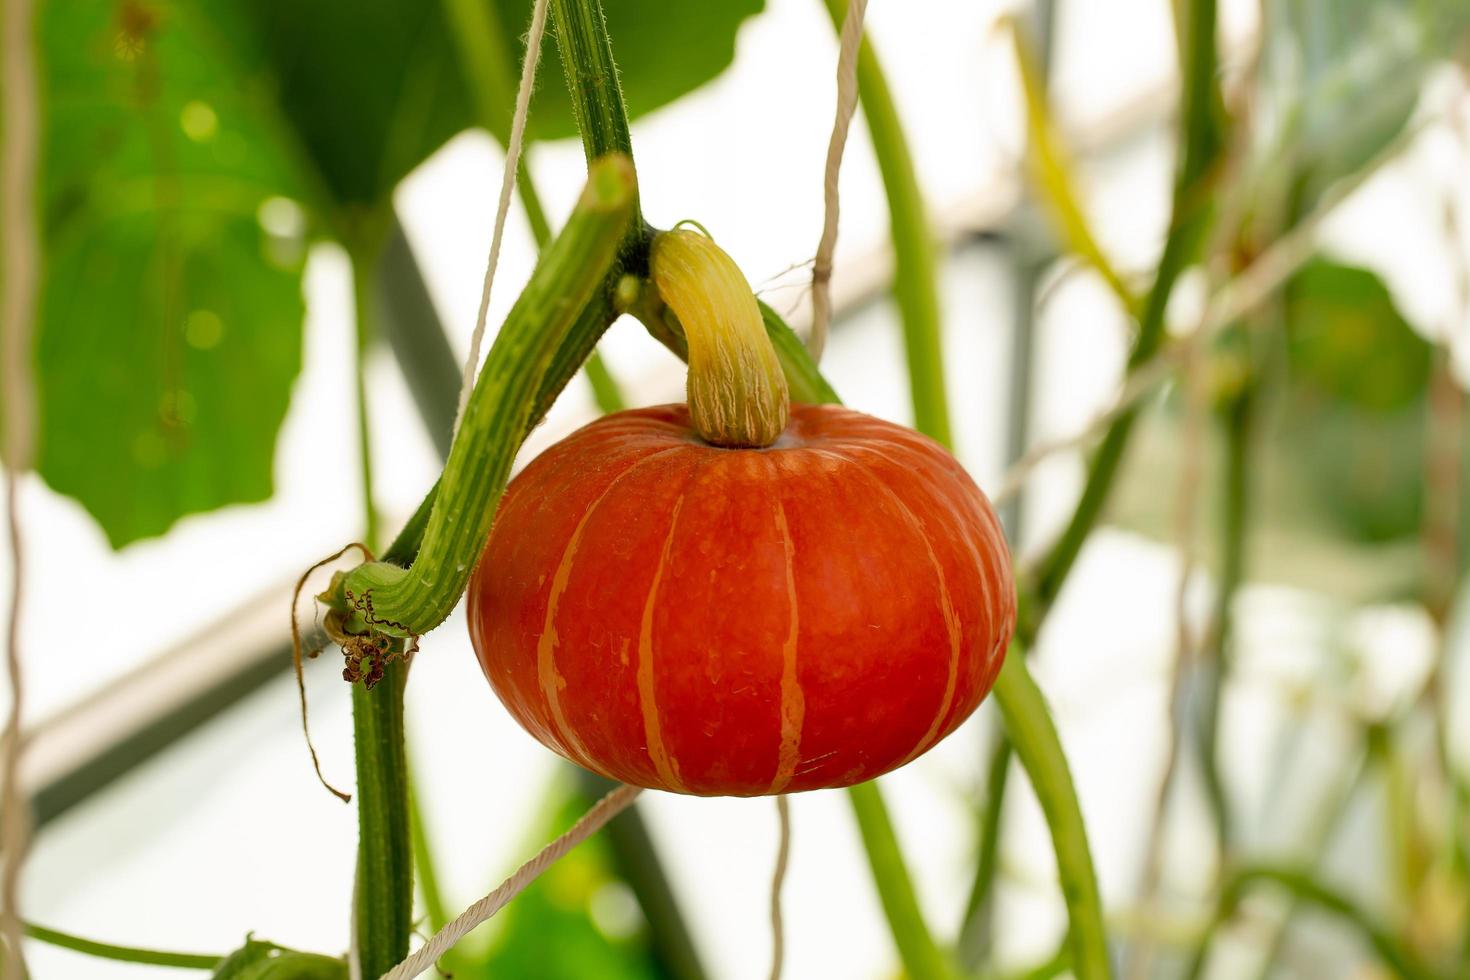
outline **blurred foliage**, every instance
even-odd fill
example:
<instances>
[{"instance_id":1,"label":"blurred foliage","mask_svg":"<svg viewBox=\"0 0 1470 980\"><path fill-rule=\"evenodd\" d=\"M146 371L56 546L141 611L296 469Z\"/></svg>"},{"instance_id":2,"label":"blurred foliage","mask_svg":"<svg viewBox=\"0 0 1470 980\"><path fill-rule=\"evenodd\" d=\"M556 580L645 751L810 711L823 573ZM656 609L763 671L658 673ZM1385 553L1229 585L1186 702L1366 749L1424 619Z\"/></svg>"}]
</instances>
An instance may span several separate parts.
<instances>
[{"instance_id":1,"label":"blurred foliage","mask_svg":"<svg viewBox=\"0 0 1470 980\"><path fill-rule=\"evenodd\" d=\"M553 864L493 921L490 945L476 954L459 947L453 965L455 980L491 980L495 978L534 977L538 980L656 980L663 975L655 966L642 913L630 890L615 876L609 845L604 835L595 835ZM528 847L536 847L566 831L587 810L587 802L565 773L552 784L550 813L535 822Z\"/></svg>"},{"instance_id":2,"label":"blurred foliage","mask_svg":"<svg viewBox=\"0 0 1470 980\"><path fill-rule=\"evenodd\" d=\"M53 488L76 499L95 517L114 547L165 532L180 516L270 497L275 442L300 365L303 307L301 278L307 243L322 235L342 243L358 262L373 262L392 221L392 191L401 179L476 117L439 3L246 0L80 0L43 5L40 25L44 90L43 233L45 248L38 353L40 420L39 471ZM621 57L635 67L621 77L632 113L649 112L716 76L730 63L739 24L762 8L761 0L702 5L668 0L608 3L608 22ZM564 85L548 74L539 88L532 115L540 136L560 137L574 132ZM494 6L510 37L522 35L531 5L525 0L504 0ZM550 39L543 65L560 72Z\"/></svg>"},{"instance_id":3,"label":"blurred foliage","mask_svg":"<svg viewBox=\"0 0 1470 980\"><path fill-rule=\"evenodd\" d=\"M1265 27L1253 107L1252 141L1247 170L1239 185L1250 197L1249 207L1256 236L1268 238L1307 214L1334 182L1363 168L1400 133L1411 117L1424 82L1434 65L1451 54L1470 23L1470 5L1460 0L1279 0L1262 5Z\"/></svg>"},{"instance_id":4,"label":"blurred foliage","mask_svg":"<svg viewBox=\"0 0 1470 980\"><path fill-rule=\"evenodd\" d=\"M1212 374L1218 393L1230 394L1248 369L1262 372L1263 419L1252 443L1257 493L1253 502L1251 577L1294 584L1365 601L1416 595L1421 573L1418 536L1423 505L1432 347L1404 319L1380 279L1372 272L1318 257L1294 274L1266 322L1248 326L1254 346L1276 344L1277 356L1266 354L1254 368L1240 362L1251 356L1238 341L1216 346ZM1112 512L1114 521L1164 541L1175 540L1179 449L1182 430L1181 394L1176 388L1152 408L1139 432L1134 465L1122 477ZM1201 513L1219 513L1218 481L1206 478ZM1216 536L1207 534L1200 537L1208 556Z\"/></svg>"},{"instance_id":5,"label":"blurred foliage","mask_svg":"<svg viewBox=\"0 0 1470 980\"><path fill-rule=\"evenodd\" d=\"M1428 391L1432 362L1431 346L1410 327L1394 304L1384 284L1372 272L1319 259L1303 267L1286 287L1284 311L1288 382L1283 388L1279 427L1281 445L1304 492L1341 535L1354 542L1380 542L1416 535L1423 510Z\"/></svg>"},{"instance_id":6,"label":"blurred foliage","mask_svg":"<svg viewBox=\"0 0 1470 980\"><path fill-rule=\"evenodd\" d=\"M121 4L90 2L46 4L40 26L46 67L45 138L42 167L45 258L38 339L39 471L55 489L76 498L96 517L114 547L165 531L180 515L270 497L274 442L300 365L303 249L290 199L301 192L290 158L276 138L269 107L259 90L220 70L214 24L191 5L158 9L130 0ZM261 222L272 212L283 235L273 235Z\"/></svg>"}]
</instances>

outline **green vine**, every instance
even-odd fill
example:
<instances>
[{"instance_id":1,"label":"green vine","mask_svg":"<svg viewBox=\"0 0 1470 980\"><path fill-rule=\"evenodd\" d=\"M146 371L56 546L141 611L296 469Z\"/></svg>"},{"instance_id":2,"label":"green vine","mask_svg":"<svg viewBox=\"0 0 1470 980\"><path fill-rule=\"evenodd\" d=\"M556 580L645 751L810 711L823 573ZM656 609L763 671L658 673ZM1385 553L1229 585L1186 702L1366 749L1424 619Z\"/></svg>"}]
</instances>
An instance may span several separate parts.
<instances>
[{"instance_id":1,"label":"green vine","mask_svg":"<svg viewBox=\"0 0 1470 980\"><path fill-rule=\"evenodd\" d=\"M33 924L26 924L24 933L32 939L93 957L128 963L186 969L212 970L226 958L221 955L200 954L164 951L112 944L83 938L57 930Z\"/></svg>"},{"instance_id":2,"label":"green vine","mask_svg":"<svg viewBox=\"0 0 1470 980\"><path fill-rule=\"evenodd\" d=\"M408 569L385 562L369 563L335 579L326 601L343 616L347 633L406 637L424 633L441 623L459 600L488 533L516 451L537 410L538 390L569 330L583 317L591 299L605 287L632 211L635 176L626 157L615 155L593 161L586 190L566 227L548 249L500 330L470 399L443 473L416 559Z\"/></svg>"}]
</instances>

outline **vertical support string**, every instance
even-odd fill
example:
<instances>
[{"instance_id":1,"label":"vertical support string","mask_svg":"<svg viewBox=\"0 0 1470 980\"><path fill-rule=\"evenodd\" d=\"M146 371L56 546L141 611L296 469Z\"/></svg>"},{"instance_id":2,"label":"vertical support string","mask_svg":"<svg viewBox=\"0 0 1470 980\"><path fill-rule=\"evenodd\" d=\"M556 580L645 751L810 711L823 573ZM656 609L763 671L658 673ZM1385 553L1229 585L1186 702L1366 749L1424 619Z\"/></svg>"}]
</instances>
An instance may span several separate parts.
<instances>
[{"instance_id":1,"label":"vertical support string","mask_svg":"<svg viewBox=\"0 0 1470 980\"><path fill-rule=\"evenodd\" d=\"M787 794L781 794L776 797L779 825L779 841L771 891L771 917L773 944L772 962L770 980L780 980L783 971L785 946L784 926L782 910L782 890L788 867L791 837L791 827L789 803Z\"/></svg>"},{"instance_id":2,"label":"vertical support string","mask_svg":"<svg viewBox=\"0 0 1470 980\"><path fill-rule=\"evenodd\" d=\"M813 265L812 280L813 319L808 348L814 362L819 362L825 346L831 315L830 283L839 216L838 180L848 133L858 98L857 64L867 0L849 0L841 29L837 77L837 108L829 143L824 176L824 225Z\"/></svg>"},{"instance_id":3,"label":"vertical support string","mask_svg":"<svg viewBox=\"0 0 1470 980\"><path fill-rule=\"evenodd\" d=\"M477 318L465 364L454 428L456 434L475 381L483 338L486 328L491 290L500 252L504 228L522 149L531 96L547 17L548 0L535 0L510 134L507 144L502 183Z\"/></svg>"},{"instance_id":4,"label":"vertical support string","mask_svg":"<svg viewBox=\"0 0 1470 980\"><path fill-rule=\"evenodd\" d=\"M20 477L31 467L34 432L34 402L32 371L32 336L35 314L39 247L36 223L36 165L38 153L37 96L32 0L4 0L0 54L1 117L5 120L0 158L0 213L3 217L3 263L0 274L4 287L0 323L0 392L5 420L4 445L6 511L12 571L5 664L12 697L4 732L3 764L0 775L0 936L4 942L5 976L26 976L22 945L23 927L19 909L19 881L30 833L28 803L22 796L19 773L22 751L23 686L20 645L20 617L23 593L23 567L18 494Z\"/></svg>"}]
</instances>

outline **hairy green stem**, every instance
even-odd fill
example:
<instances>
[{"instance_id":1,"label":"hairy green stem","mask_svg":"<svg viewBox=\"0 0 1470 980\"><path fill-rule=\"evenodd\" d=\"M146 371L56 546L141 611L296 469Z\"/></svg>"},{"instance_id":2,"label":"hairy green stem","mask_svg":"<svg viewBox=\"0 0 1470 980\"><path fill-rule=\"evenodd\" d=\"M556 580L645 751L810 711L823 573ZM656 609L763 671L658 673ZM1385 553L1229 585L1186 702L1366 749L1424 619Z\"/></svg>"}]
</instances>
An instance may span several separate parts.
<instances>
[{"instance_id":1,"label":"hairy green stem","mask_svg":"<svg viewBox=\"0 0 1470 980\"><path fill-rule=\"evenodd\" d=\"M28 937L51 945L98 958L138 964L187 969L212 970L226 957L220 955L198 954L155 950L100 942L33 924L26 924L24 931Z\"/></svg>"},{"instance_id":2,"label":"hairy green stem","mask_svg":"<svg viewBox=\"0 0 1470 980\"><path fill-rule=\"evenodd\" d=\"M558 47L567 76L573 111L589 163L607 154L616 152L632 157L632 146L627 114L600 0L551 0Z\"/></svg>"},{"instance_id":3,"label":"hairy green stem","mask_svg":"<svg viewBox=\"0 0 1470 980\"><path fill-rule=\"evenodd\" d=\"M1044 698L1027 669L1026 658L1013 649L1007 658L993 690L1010 739L1034 789L1050 829L1064 901L1068 909L1073 971L1080 980L1100 980L1111 976L1101 902L1083 819L1063 749Z\"/></svg>"},{"instance_id":4,"label":"hairy green stem","mask_svg":"<svg viewBox=\"0 0 1470 980\"><path fill-rule=\"evenodd\" d=\"M924 919L886 806L876 780L850 787L848 793L878 891L906 976L915 980L952 980L958 975L935 942Z\"/></svg>"},{"instance_id":5,"label":"hairy green stem","mask_svg":"<svg viewBox=\"0 0 1470 980\"><path fill-rule=\"evenodd\" d=\"M1386 929L1377 923L1351 899L1316 879L1309 873L1289 868L1262 866L1240 868L1227 880L1216 912L1207 933L1212 935L1231 918L1244 895L1258 885L1273 884L1286 890L1296 899L1338 919L1359 934L1387 967L1404 980L1433 980L1435 974L1415 957ZM1204 942L1190 966L1186 975L1193 980L1203 974L1209 942Z\"/></svg>"},{"instance_id":6,"label":"hairy green stem","mask_svg":"<svg viewBox=\"0 0 1470 980\"><path fill-rule=\"evenodd\" d=\"M352 626L399 636L425 633L443 621L458 601L485 541L522 435L536 413L537 394L571 327L582 317L594 295L604 288L632 211L635 178L627 157L613 156L593 162L587 187L567 226L548 249L498 334L470 399L444 471L417 559L408 570L382 561L361 566L335 582L331 601L340 609L355 610Z\"/></svg>"},{"instance_id":7,"label":"hairy green stem","mask_svg":"<svg viewBox=\"0 0 1470 980\"><path fill-rule=\"evenodd\" d=\"M952 443L942 350L941 308L938 292L937 245L930 228L913 161L906 142L898 112L873 46L866 37L860 46L857 69L859 96L882 177L890 215L890 229L895 263L892 289L902 323L916 428L945 445ZM846 0L823 0L838 31L846 11Z\"/></svg>"},{"instance_id":8,"label":"hairy green stem","mask_svg":"<svg viewBox=\"0 0 1470 980\"><path fill-rule=\"evenodd\" d=\"M411 929L413 900L413 872L406 755L403 720L403 699L408 664L399 658L386 666L383 679L369 692L362 683L352 685L359 830L354 936L363 977L379 977L407 956Z\"/></svg>"},{"instance_id":9,"label":"hairy green stem","mask_svg":"<svg viewBox=\"0 0 1470 980\"><path fill-rule=\"evenodd\" d=\"M403 723L403 693L407 666L400 661L389 665L384 681L371 692L355 684L352 695L359 832L353 919L354 939L364 976L378 976L407 955L412 914L412 867L407 818L408 802ZM354 255L353 274L358 344L356 370L359 434L363 476L364 539L370 549L377 547L377 520L372 489L372 460L364 361L374 329L376 256Z\"/></svg>"},{"instance_id":10,"label":"hairy green stem","mask_svg":"<svg viewBox=\"0 0 1470 980\"><path fill-rule=\"evenodd\" d=\"M508 142L512 108L515 104L517 84L514 66L516 47L506 35L494 10L479 0L443 0L461 67L469 80L480 124L504 146ZM544 250L551 240L552 230L530 171L528 159L532 137L529 133L517 168L516 189L538 250ZM585 369L598 406L605 413L619 410L623 407L616 383L600 357L595 352L588 357Z\"/></svg>"}]
</instances>

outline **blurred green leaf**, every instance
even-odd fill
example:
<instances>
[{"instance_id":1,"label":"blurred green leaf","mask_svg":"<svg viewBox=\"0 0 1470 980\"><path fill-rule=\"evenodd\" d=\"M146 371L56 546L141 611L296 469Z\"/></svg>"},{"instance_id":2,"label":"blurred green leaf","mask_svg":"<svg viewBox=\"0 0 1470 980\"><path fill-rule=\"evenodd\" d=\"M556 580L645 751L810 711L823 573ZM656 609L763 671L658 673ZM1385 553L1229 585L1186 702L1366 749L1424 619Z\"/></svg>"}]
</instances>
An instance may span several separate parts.
<instances>
[{"instance_id":1,"label":"blurred green leaf","mask_svg":"<svg viewBox=\"0 0 1470 980\"><path fill-rule=\"evenodd\" d=\"M347 239L359 234L355 221L385 221L390 192L402 178L452 136L471 125L472 110L439 5L435 2L324 0L186 0L214 24L217 37L229 45L231 58L246 83L272 93L285 125L277 135L311 165L318 191L324 192L337 220L336 234Z\"/></svg>"},{"instance_id":2,"label":"blurred green leaf","mask_svg":"<svg viewBox=\"0 0 1470 980\"><path fill-rule=\"evenodd\" d=\"M212 975L212 980L345 980L348 975L346 961L316 954L298 952L247 937L245 944L219 964Z\"/></svg>"},{"instance_id":3,"label":"blurred green leaf","mask_svg":"<svg viewBox=\"0 0 1470 980\"><path fill-rule=\"evenodd\" d=\"M302 235L299 189L257 93L220 69L220 53L210 26L187 7L83 0L44 5L41 26L46 97L42 198L45 251L37 354L40 415L39 470L52 487L79 500L98 520L114 547L164 531L185 514L269 497L275 440L300 363Z\"/></svg>"},{"instance_id":4,"label":"blurred green leaf","mask_svg":"<svg viewBox=\"0 0 1470 980\"><path fill-rule=\"evenodd\" d=\"M1254 184L1263 197L1256 205L1271 212L1263 216L1268 228L1277 220L1293 221L1308 210L1332 183L1360 169L1395 138L1410 118L1427 74L1436 61L1449 56L1470 27L1470 7L1461 0L1285 0L1263 6L1266 15L1258 97L1260 121L1253 167L1260 172Z\"/></svg>"},{"instance_id":5,"label":"blurred green leaf","mask_svg":"<svg viewBox=\"0 0 1470 980\"><path fill-rule=\"evenodd\" d=\"M1318 258L1299 270L1283 291L1284 365L1264 367L1262 419L1253 440L1251 575L1255 579L1289 583L1358 600L1416 595L1422 573L1418 542L1424 487L1428 388L1432 365L1432 347L1407 324L1382 282L1369 271ZM1110 517L1119 524L1165 541L1174 541L1181 429L1177 390L1148 411ZM1212 521L1218 513L1218 433L1212 433L1200 513ZM1222 349L1216 375L1227 375L1238 350ZM1199 538L1209 561L1216 536L1206 532Z\"/></svg>"},{"instance_id":6,"label":"blurred green leaf","mask_svg":"<svg viewBox=\"0 0 1470 980\"><path fill-rule=\"evenodd\" d=\"M1381 542L1416 534L1422 511L1428 387L1431 368L1431 347L1401 316L1383 283L1370 271L1317 260L1302 268L1289 283L1285 295L1288 375L1280 424L1283 446L1300 478L1337 531L1353 541Z\"/></svg>"},{"instance_id":7,"label":"blurred green leaf","mask_svg":"<svg viewBox=\"0 0 1470 980\"><path fill-rule=\"evenodd\" d=\"M629 117L636 118L663 106L718 76L733 60L736 33L746 18L763 11L764 0L716 0L707 3L684 0L604 0L603 6ZM559 52L548 34L528 126L537 139L552 139L577 135ZM506 36L524 40L532 6L530 0L495 0ZM517 43L516 64L521 62L523 48Z\"/></svg>"}]
</instances>

